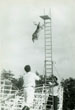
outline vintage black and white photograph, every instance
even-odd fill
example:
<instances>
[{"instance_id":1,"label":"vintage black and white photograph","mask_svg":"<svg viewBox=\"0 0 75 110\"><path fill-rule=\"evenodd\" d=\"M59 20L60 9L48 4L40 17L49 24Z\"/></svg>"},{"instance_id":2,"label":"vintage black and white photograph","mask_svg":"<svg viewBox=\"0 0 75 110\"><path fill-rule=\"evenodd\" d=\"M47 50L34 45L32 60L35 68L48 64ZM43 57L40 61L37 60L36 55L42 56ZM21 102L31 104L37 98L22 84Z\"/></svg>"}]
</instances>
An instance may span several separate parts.
<instances>
[{"instance_id":1,"label":"vintage black and white photograph","mask_svg":"<svg viewBox=\"0 0 75 110\"><path fill-rule=\"evenodd\" d=\"M0 0L0 110L75 110L75 57L75 1L73 0Z\"/></svg>"}]
</instances>

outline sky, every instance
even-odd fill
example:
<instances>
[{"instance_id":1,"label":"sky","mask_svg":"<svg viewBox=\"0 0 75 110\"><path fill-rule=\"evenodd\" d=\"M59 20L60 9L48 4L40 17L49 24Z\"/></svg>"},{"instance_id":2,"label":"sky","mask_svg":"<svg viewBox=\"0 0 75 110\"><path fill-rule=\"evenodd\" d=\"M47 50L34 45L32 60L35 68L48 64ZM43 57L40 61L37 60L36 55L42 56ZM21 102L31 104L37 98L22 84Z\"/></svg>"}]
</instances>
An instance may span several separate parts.
<instances>
[{"instance_id":1,"label":"sky","mask_svg":"<svg viewBox=\"0 0 75 110\"><path fill-rule=\"evenodd\" d=\"M43 23L43 22L40 17L40 15L43 15L45 9L45 13L49 15L50 14L50 10L51 8L52 26L52 43L53 55L54 69L56 68L57 72L54 70L54 74L61 78L66 78L71 77L75 78L75 67L74 69L75 61L75 17L75 1L73 0L0 0L0 73L3 69L10 70L11 70L16 76L23 75L24 71L24 67L26 64L30 64L32 69L32 71L37 71L41 74L45 73L44 72L44 40L43 31L41 31L39 36L39 40L34 43L32 41L32 35L36 28L37 27L33 24L36 23L41 22L42 25Z\"/></svg>"}]
</instances>

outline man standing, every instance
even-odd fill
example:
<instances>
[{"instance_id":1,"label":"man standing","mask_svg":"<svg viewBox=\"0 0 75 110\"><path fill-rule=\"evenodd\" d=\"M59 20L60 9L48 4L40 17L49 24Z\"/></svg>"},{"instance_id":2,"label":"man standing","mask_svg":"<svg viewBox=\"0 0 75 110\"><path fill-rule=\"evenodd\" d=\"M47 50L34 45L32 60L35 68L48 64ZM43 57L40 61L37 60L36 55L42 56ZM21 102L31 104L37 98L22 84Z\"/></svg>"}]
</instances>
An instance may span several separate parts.
<instances>
[{"instance_id":1,"label":"man standing","mask_svg":"<svg viewBox=\"0 0 75 110\"><path fill-rule=\"evenodd\" d=\"M26 65L24 68L25 72L24 77L24 95L25 101L25 105L30 108L31 106L32 108L34 96L35 88L35 81L40 79L40 77L34 73L30 71L32 70L31 69L30 65ZM24 109L23 108L23 110L24 110Z\"/></svg>"}]
</instances>

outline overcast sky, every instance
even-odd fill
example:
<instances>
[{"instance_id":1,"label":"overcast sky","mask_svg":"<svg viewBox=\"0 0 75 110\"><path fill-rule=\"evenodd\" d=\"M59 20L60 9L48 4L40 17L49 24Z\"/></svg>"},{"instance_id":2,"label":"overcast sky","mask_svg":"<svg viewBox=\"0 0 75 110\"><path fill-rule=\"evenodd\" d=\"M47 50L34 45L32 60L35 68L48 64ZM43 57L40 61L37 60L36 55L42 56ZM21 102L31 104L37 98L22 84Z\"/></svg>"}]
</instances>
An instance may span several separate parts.
<instances>
[{"instance_id":1,"label":"overcast sky","mask_svg":"<svg viewBox=\"0 0 75 110\"><path fill-rule=\"evenodd\" d=\"M34 22L38 23L40 21L42 25L43 22L39 16L44 14L44 7L45 9L45 13L48 14L49 14L49 10L51 9L52 22L52 29L53 49L53 60L54 62L60 77L65 77L63 78L69 77L73 77L75 78L75 36L75 0L0 0L0 46L0 71L4 70L2 69L11 70L16 76L18 75L22 75L24 72L23 67L24 69L24 65L29 64L31 65L32 69L32 71L36 71L36 70L41 73L45 72L44 71L44 46L43 31L41 31L39 36L39 40L34 43L32 41L32 35L35 30L36 26L35 27ZM57 74L54 69L54 74L57 75Z\"/></svg>"}]
</instances>

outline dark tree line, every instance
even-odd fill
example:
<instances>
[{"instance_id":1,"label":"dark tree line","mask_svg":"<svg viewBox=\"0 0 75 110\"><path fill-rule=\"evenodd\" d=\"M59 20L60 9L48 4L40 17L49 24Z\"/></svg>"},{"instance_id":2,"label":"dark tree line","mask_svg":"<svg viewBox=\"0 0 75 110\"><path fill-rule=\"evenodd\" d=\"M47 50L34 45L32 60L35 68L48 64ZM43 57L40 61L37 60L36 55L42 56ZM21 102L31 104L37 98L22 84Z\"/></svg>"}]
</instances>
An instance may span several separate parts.
<instances>
[{"instance_id":1,"label":"dark tree line","mask_svg":"<svg viewBox=\"0 0 75 110\"><path fill-rule=\"evenodd\" d=\"M75 109L75 79L73 78L69 78L65 80L64 80L61 82L64 89L63 96L63 110L71 110Z\"/></svg>"}]
</instances>

